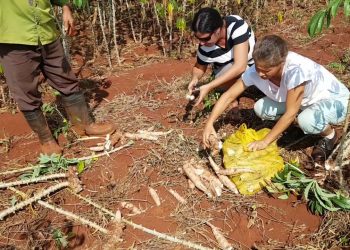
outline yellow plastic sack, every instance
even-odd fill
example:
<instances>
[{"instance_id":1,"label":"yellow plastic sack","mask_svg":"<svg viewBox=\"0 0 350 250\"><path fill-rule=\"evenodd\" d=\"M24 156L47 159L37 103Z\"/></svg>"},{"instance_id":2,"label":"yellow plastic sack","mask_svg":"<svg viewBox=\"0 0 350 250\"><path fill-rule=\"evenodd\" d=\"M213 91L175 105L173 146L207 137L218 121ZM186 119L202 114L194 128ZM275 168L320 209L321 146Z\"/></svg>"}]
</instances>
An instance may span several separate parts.
<instances>
[{"instance_id":1,"label":"yellow plastic sack","mask_svg":"<svg viewBox=\"0 0 350 250\"><path fill-rule=\"evenodd\" d=\"M270 144L268 147L263 150L255 151L250 151L246 148L248 144L254 141L263 139L271 130L266 128L256 131L254 129L250 129L243 123L236 132L226 139L223 145L223 161L226 169L235 168L244 168L253 170L253 173L242 173L231 177L231 179L241 194L250 195L257 193L267 184L265 180L269 180L276 175L275 174L283 169L284 165L283 159L279 154L279 150L275 142Z\"/></svg>"}]
</instances>

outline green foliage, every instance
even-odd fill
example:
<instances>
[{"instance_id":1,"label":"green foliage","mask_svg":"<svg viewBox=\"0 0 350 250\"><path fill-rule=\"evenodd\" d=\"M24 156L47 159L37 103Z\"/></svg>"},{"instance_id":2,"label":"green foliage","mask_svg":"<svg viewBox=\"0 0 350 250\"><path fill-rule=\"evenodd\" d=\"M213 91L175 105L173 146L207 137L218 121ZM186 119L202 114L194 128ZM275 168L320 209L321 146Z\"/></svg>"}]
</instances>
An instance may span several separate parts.
<instances>
[{"instance_id":1,"label":"green foliage","mask_svg":"<svg viewBox=\"0 0 350 250\"><path fill-rule=\"evenodd\" d=\"M211 111L211 110L219 98L220 98L221 94L221 93L214 91L213 91L209 93L208 96L204 98L204 109L207 111Z\"/></svg>"},{"instance_id":2,"label":"green foliage","mask_svg":"<svg viewBox=\"0 0 350 250\"><path fill-rule=\"evenodd\" d=\"M308 25L308 32L311 37L312 37L321 32L323 28L325 22L326 20L326 27L329 28L331 21L331 19L335 17L336 16L340 6L343 4L344 8L344 13L346 17L350 16L350 0L331 0L326 8L318 11L311 19Z\"/></svg>"},{"instance_id":3,"label":"green foliage","mask_svg":"<svg viewBox=\"0 0 350 250\"><path fill-rule=\"evenodd\" d=\"M17 204L18 200L16 196L17 195L12 195L10 198L10 202L11 206L15 206Z\"/></svg>"},{"instance_id":4,"label":"green foliage","mask_svg":"<svg viewBox=\"0 0 350 250\"><path fill-rule=\"evenodd\" d=\"M68 247L69 239L72 239L70 238L74 237L74 233L70 232L66 235L59 229L54 229L53 234L53 239L54 239L56 244L59 249L63 249L67 247Z\"/></svg>"},{"instance_id":5,"label":"green foliage","mask_svg":"<svg viewBox=\"0 0 350 250\"><path fill-rule=\"evenodd\" d=\"M327 211L350 210L350 199L339 192L333 193L319 186L316 180L306 177L303 171L300 170L297 164L287 163L283 171L279 173L272 179L272 183L266 188L268 192L272 193L276 193L283 194L278 198L284 199L288 198L291 193L302 196L308 203L308 207L311 212L315 214L322 215Z\"/></svg>"},{"instance_id":6,"label":"green foliage","mask_svg":"<svg viewBox=\"0 0 350 250\"><path fill-rule=\"evenodd\" d=\"M37 168L35 168L32 172L23 174L20 179L36 178L42 175L56 173L60 171L67 171L70 165L79 164L77 165L82 164L76 159L68 159L60 155L55 154L49 155L51 156L41 154L39 158L39 162ZM83 171L85 167L83 167L81 171Z\"/></svg>"},{"instance_id":7,"label":"green foliage","mask_svg":"<svg viewBox=\"0 0 350 250\"><path fill-rule=\"evenodd\" d=\"M72 0L73 6L76 8L80 9L85 8L88 4L89 3L88 0Z\"/></svg>"},{"instance_id":8,"label":"green foliage","mask_svg":"<svg viewBox=\"0 0 350 250\"><path fill-rule=\"evenodd\" d=\"M185 31L186 29L186 22L184 18L182 16L181 18L177 18L176 23L176 27L181 31Z\"/></svg>"},{"instance_id":9,"label":"green foliage","mask_svg":"<svg viewBox=\"0 0 350 250\"><path fill-rule=\"evenodd\" d=\"M329 67L335 70L339 73L342 74L344 73L346 69L346 65L340 62L332 62L328 64Z\"/></svg>"},{"instance_id":10,"label":"green foliage","mask_svg":"<svg viewBox=\"0 0 350 250\"><path fill-rule=\"evenodd\" d=\"M2 65L0 63L0 74L3 74L4 73Z\"/></svg>"},{"instance_id":11,"label":"green foliage","mask_svg":"<svg viewBox=\"0 0 350 250\"><path fill-rule=\"evenodd\" d=\"M54 129L53 134L56 139L57 139L60 134L62 134L65 136L67 136L70 126L70 124L68 120L64 117L58 109L56 105L53 105L49 103L44 103L41 108L44 114L48 115L52 115L56 112L59 116L61 118L60 125L59 127ZM59 95L59 92L55 91L54 94L55 96Z\"/></svg>"},{"instance_id":12,"label":"green foliage","mask_svg":"<svg viewBox=\"0 0 350 250\"><path fill-rule=\"evenodd\" d=\"M159 17L164 18L166 14L166 11L162 3L157 2L156 5L156 10Z\"/></svg>"}]
</instances>

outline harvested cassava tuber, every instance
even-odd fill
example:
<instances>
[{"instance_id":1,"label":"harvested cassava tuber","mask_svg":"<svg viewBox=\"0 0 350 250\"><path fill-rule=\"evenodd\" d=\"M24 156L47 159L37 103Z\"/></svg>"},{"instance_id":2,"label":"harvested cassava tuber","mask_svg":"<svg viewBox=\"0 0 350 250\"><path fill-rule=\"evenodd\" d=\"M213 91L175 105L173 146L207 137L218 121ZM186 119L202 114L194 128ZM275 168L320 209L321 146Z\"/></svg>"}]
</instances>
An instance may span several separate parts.
<instances>
[{"instance_id":1,"label":"harvested cassava tuber","mask_svg":"<svg viewBox=\"0 0 350 250\"><path fill-rule=\"evenodd\" d=\"M233 249L232 245L228 242L224 236L217 227L208 222L205 223L212 229L213 234L217 241L220 248L224 250L231 250Z\"/></svg>"},{"instance_id":2,"label":"harvested cassava tuber","mask_svg":"<svg viewBox=\"0 0 350 250\"><path fill-rule=\"evenodd\" d=\"M220 169L216 172L223 175L238 175L244 173L252 173L257 172L251 169L245 168L231 168L229 169Z\"/></svg>"},{"instance_id":3,"label":"harvested cassava tuber","mask_svg":"<svg viewBox=\"0 0 350 250\"><path fill-rule=\"evenodd\" d=\"M160 198L159 197L155 189L154 189L150 187L148 187L149 191L150 194L152 198L158 207L159 205L160 207L161 203Z\"/></svg>"},{"instance_id":4,"label":"harvested cassava tuber","mask_svg":"<svg viewBox=\"0 0 350 250\"><path fill-rule=\"evenodd\" d=\"M215 162L210 155L209 157L208 155L208 159L211 166L216 173L219 179L227 189L228 189L232 192L236 194L238 194L239 193L236 186L235 185L227 176L217 173L220 171L220 168Z\"/></svg>"},{"instance_id":5,"label":"harvested cassava tuber","mask_svg":"<svg viewBox=\"0 0 350 250\"><path fill-rule=\"evenodd\" d=\"M212 198L212 194L211 193L208 189L203 183L198 175L196 174L194 169L191 164L195 160L191 159L190 162L186 162L183 166L184 172L194 184L197 188L203 192L210 198Z\"/></svg>"},{"instance_id":6,"label":"harvested cassava tuber","mask_svg":"<svg viewBox=\"0 0 350 250\"><path fill-rule=\"evenodd\" d=\"M222 141L215 137L216 136L211 135L209 138L209 142L211 151L211 155L213 156L218 155L220 151L222 148Z\"/></svg>"},{"instance_id":7,"label":"harvested cassava tuber","mask_svg":"<svg viewBox=\"0 0 350 250\"><path fill-rule=\"evenodd\" d=\"M189 179L188 180L188 185L190 189L195 189L195 186L193 182Z\"/></svg>"},{"instance_id":8,"label":"harvested cassava tuber","mask_svg":"<svg viewBox=\"0 0 350 250\"><path fill-rule=\"evenodd\" d=\"M174 198L182 204L185 204L186 202L186 200L179 194L174 190L173 189L169 189L169 191L174 197Z\"/></svg>"},{"instance_id":9,"label":"harvested cassava tuber","mask_svg":"<svg viewBox=\"0 0 350 250\"><path fill-rule=\"evenodd\" d=\"M196 164L195 167L195 173L200 176L201 180L206 184L207 182L207 187L211 190L214 195L220 197L222 193L223 184L221 183L219 179L215 177L212 173L199 164Z\"/></svg>"}]
</instances>

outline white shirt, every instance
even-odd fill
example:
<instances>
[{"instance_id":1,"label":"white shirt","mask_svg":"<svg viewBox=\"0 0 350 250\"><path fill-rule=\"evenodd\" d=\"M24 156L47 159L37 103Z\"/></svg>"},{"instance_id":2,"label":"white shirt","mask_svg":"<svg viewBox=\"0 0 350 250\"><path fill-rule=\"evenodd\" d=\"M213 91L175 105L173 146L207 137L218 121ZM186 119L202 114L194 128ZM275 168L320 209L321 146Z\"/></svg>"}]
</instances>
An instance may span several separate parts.
<instances>
[{"instance_id":1,"label":"white shirt","mask_svg":"<svg viewBox=\"0 0 350 250\"><path fill-rule=\"evenodd\" d=\"M286 102L287 91L292 89L300 85L305 82L304 95L300 106L309 106L323 99L335 98L334 96L349 96L349 91L336 77L320 64L318 64L310 59L293 52L288 52L288 53L281 77L280 87L277 86L270 81L260 78L256 70L255 66L249 67L242 76L242 80L246 86L254 85L264 93L268 97L277 102Z\"/></svg>"}]
</instances>

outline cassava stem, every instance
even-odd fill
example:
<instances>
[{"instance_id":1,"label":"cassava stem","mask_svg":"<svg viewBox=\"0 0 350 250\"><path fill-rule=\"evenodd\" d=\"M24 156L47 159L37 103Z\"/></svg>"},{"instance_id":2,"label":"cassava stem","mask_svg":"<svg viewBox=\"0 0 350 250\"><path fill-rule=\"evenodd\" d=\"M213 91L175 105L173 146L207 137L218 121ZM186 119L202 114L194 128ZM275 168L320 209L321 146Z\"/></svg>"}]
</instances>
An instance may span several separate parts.
<instances>
[{"instance_id":1,"label":"cassava stem","mask_svg":"<svg viewBox=\"0 0 350 250\"><path fill-rule=\"evenodd\" d=\"M78 222L91 227L107 235L108 231L95 223L79 216L73 213L62 209L58 207L52 205L47 202L40 200L38 200L38 203L43 206L54 211ZM12 187L9 189L19 194L24 197L26 196L26 194Z\"/></svg>"},{"instance_id":2,"label":"cassava stem","mask_svg":"<svg viewBox=\"0 0 350 250\"><path fill-rule=\"evenodd\" d=\"M6 188L14 186L25 185L27 184L40 182L45 181L62 178L67 178L68 176L67 174L63 173L60 173L56 174L48 175L30 179L17 181L6 183L0 183L0 189Z\"/></svg>"},{"instance_id":3,"label":"cassava stem","mask_svg":"<svg viewBox=\"0 0 350 250\"><path fill-rule=\"evenodd\" d=\"M66 187L69 186L69 182L62 182L48 188L41 192L36 194L32 197L6 209L0 212L0 220L2 220L8 215L15 212L32 203L58 190Z\"/></svg>"},{"instance_id":4,"label":"cassava stem","mask_svg":"<svg viewBox=\"0 0 350 250\"><path fill-rule=\"evenodd\" d=\"M119 147L107 152L104 152L99 154L95 154L88 156L74 159L70 159L73 160L82 161L87 160L106 155L116 152L124 148L126 148L132 145L133 145L134 142L133 141L129 141L129 142ZM0 175L8 175L23 172L29 170L33 170L39 168L43 168L47 166L31 166L29 167L21 168L3 172L0 172Z\"/></svg>"},{"instance_id":5,"label":"cassava stem","mask_svg":"<svg viewBox=\"0 0 350 250\"><path fill-rule=\"evenodd\" d=\"M183 240L179 239L175 237L164 234L150 229L138 224L136 224L131 221L122 218L122 222L134 228L155 236L162 239L175 243L181 244L185 246L193 249L204 250L210 250L211 248L204 247L198 244ZM114 218L115 218L116 214L111 211L107 209L87 198L75 193L72 194L76 195L79 198L85 201L91 205L99 209Z\"/></svg>"}]
</instances>

